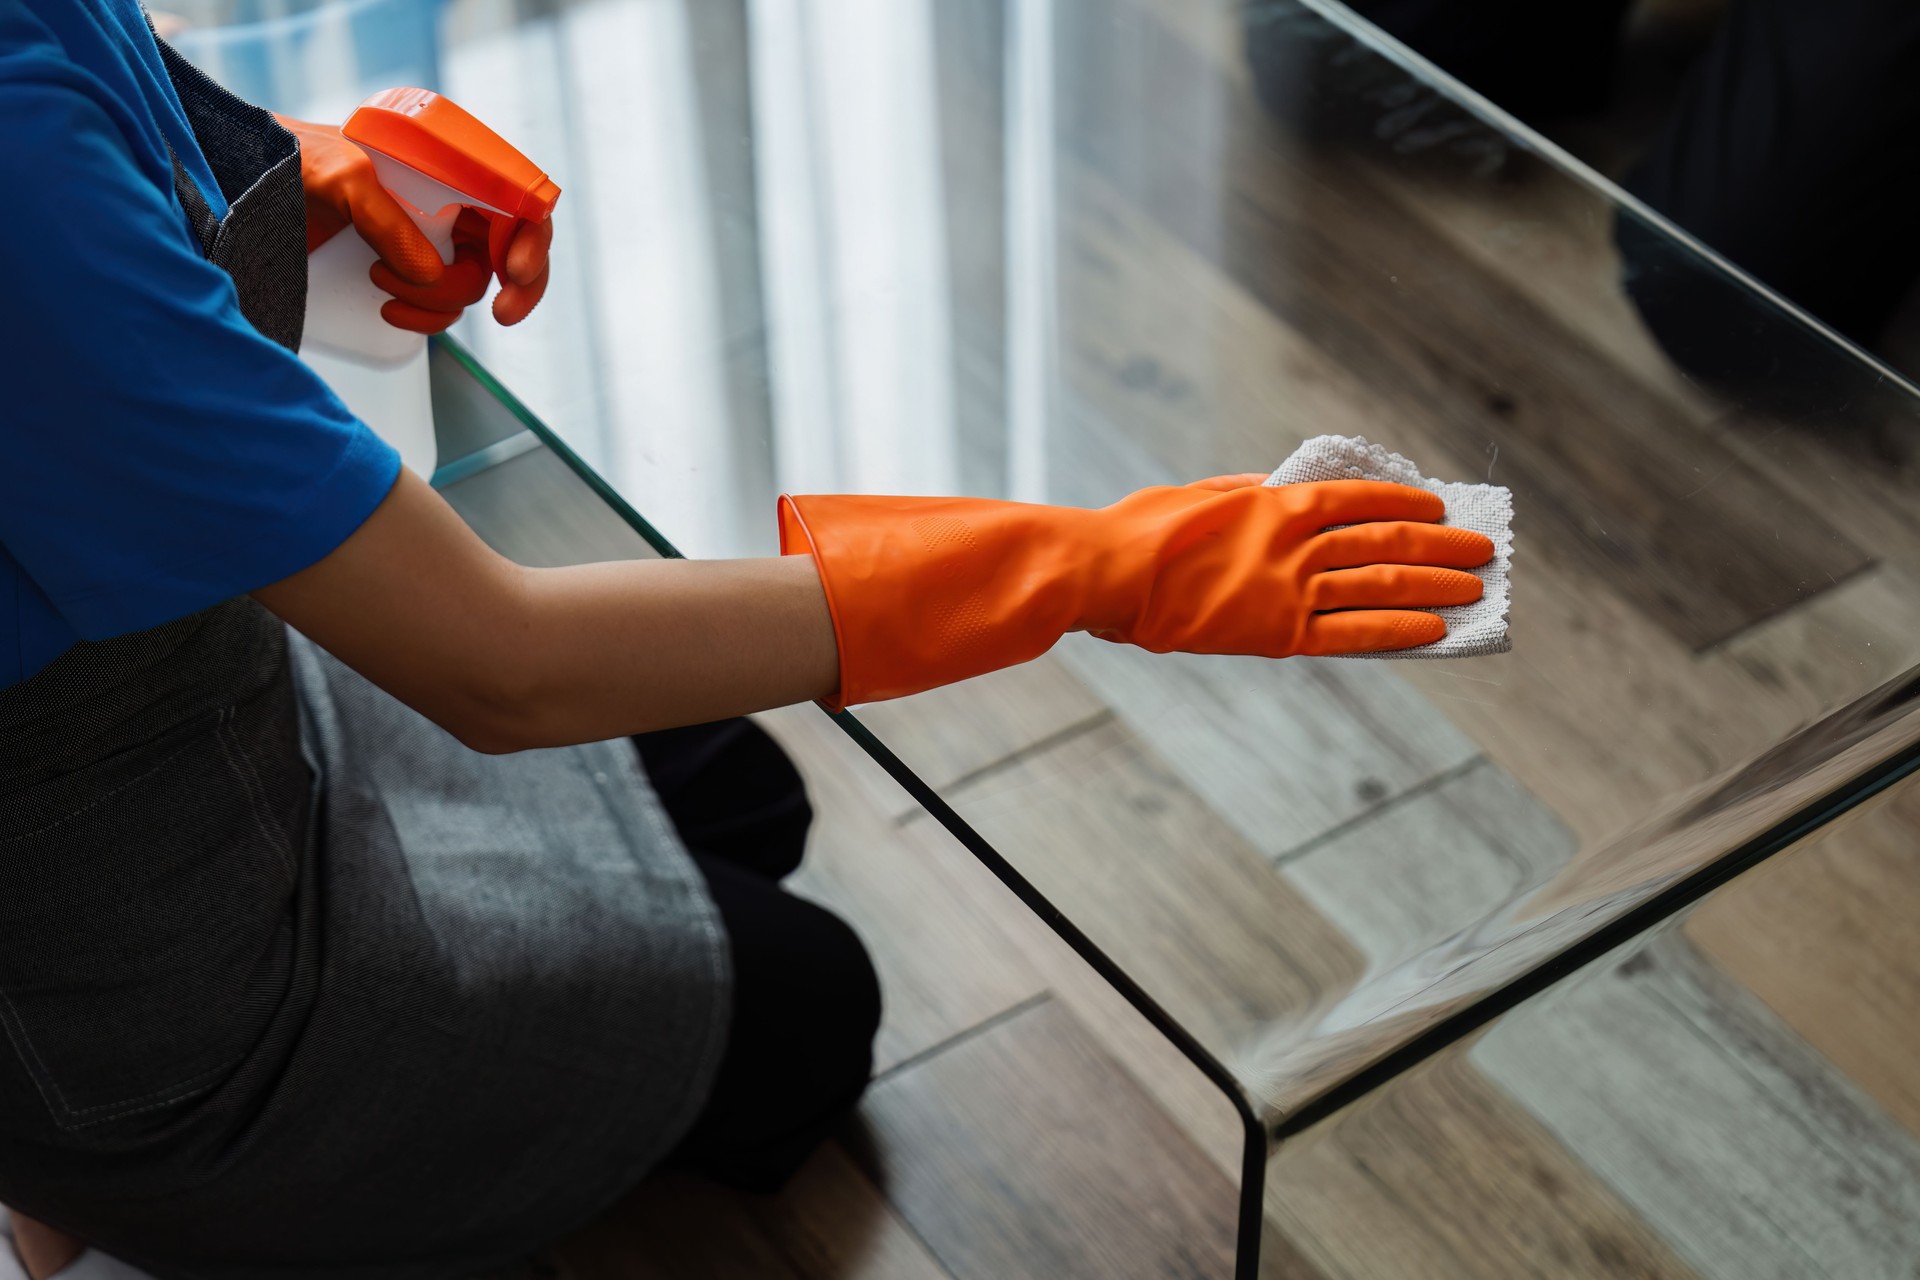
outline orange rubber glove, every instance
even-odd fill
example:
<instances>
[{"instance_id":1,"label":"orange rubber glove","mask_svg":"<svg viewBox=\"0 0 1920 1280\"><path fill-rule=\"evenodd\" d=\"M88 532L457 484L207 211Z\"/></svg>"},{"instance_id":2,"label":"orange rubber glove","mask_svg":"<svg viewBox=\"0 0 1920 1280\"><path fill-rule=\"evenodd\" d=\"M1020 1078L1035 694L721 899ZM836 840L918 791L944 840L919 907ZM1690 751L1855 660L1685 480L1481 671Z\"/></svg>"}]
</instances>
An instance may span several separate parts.
<instances>
[{"instance_id":1,"label":"orange rubber glove","mask_svg":"<svg viewBox=\"0 0 1920 1280\"><path fill-rule=\"evenodd\" d=\"M445 264L399 203L382 186L366 153L334 127L275 116L299 140L309 254L349 225L380 255L369 274L372 282L395 298L381 307L382 318L396 327L428 334L442 332L485 295L490 275L497 273L503 285L491 308L498 323L511 326L529 315L543 296L549 278L548 259L552 235L551 220L520 225L498 262L489 262L489 222L475 210L464 211L455 224L455 261Z\"/></svg>"},{"instance_id":2,"label":"orange rubber glove","mask_svg":"<svg viewBox=\"0 0 1920 1280\"><path fill-rule=\"evenodd\" d=\"M839 648L840 686L831 708L910 694L1033 659L1075 630L1154 651L1284 656L1341 654L1414 647L1442 638L1446 624L1423 608L1470 603L1482 594L1480 579L1461 571L1491 560L1494 545L1481 533L1431 524L1445 513L1439 496L1417 488L1360 480L1262 487L1260 473L1143 490L1098 511L965 498L782 496L779 506L782 553L812 553L825 590Z\"/></svg>"}]
</instances>

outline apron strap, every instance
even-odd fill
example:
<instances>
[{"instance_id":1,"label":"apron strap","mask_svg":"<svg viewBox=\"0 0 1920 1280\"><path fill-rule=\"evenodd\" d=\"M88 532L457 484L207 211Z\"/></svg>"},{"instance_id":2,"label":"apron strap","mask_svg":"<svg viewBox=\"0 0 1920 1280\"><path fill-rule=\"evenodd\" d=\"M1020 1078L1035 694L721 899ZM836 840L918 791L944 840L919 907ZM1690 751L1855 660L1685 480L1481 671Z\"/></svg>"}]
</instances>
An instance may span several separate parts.
<instances>
[{"instance_id":1,"label":"apron strap","mask_svg":"<svg viewBox=\"0 0 1920 1280\"><path fill-rule=\"evenodd\" d=\"M190 228L199 244L203 254L211 257L215 249L220 229L220 219L214 214L199 187L182 163L170 142L165 143L172 168L174 191L186 214Z\"/></svg>"},{"instance_id":2,"label":"apron strap","mask_svg":"<svg viewBox=\"0 0 1920 1280\"><path fill-rule=\"evenodd\" d=\"M215 218L205 196L168 143L174 186L193 232L208 259L233 277L242 312L259 333L297 352L304 324L307 282L306 226L298 141L267 110L240 100L197 68L155 34L156 45L196 141L229 207L225 219Z\"/></svg>"}]
</instances>

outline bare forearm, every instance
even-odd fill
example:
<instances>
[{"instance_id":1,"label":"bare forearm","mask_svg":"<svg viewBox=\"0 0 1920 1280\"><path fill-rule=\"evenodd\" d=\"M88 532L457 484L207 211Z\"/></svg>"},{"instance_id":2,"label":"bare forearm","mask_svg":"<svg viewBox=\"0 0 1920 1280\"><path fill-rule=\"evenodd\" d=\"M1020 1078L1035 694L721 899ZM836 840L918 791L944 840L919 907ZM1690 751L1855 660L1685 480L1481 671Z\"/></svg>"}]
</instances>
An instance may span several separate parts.
<instances>
[{"instance_id":1,"label":"bare forearm","mask_svg":"<svg viewBox=\"0 0 1920 1280\"><path fill-rule=\"evenodd\" d=\"M493 552L418 478L406 473L358 531L320 563L254 593L261 602L364 676L479 750L506 751L603 739L828 696L837 683L837 650L823 590L808 556L731 561L633 561L548 569L523 569Z\"/></svg>"},{"instance_id":2,"label":"bare forearm","mask_svg":"<svg viewBox=\"0 0 1920 1280\"><path fill-rule=\"evenodd\" d=\"M809 557L750 560L625 562L524 571L527 587L525 654L537 682L520 693L523 714L518 745L555 745L703 721L829 696L837 685L837 661L832 625L817 574Z\"/></svg>"}]
</instances>

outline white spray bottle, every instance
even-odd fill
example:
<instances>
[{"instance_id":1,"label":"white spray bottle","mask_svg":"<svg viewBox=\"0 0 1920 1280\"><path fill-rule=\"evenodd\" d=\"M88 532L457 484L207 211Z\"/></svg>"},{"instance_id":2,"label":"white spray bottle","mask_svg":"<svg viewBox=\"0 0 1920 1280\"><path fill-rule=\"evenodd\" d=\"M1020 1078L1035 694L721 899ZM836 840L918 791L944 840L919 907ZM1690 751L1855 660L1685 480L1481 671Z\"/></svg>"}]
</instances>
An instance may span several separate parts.
<instances>
[{"instance_id":1,"label":"white spray bottle","mask_svg":"<svg viewBox=\"0 0 1920 1280\"><path fill-rule=\"evenodd\" d=\"M454 103L427 90L398 87L367 98L342 127L342 134L367 152L379 178L447 263L452 261L454 224L463 208L476 209L488 218L490 262L496 274L504 271L505 253L520 222L546 219L561 192L527 158ZM349 228L331 237L310 254L306 313L300 356L323 377L351 411L398 450L404 463L426 479L437 465L425 336L387 324L379 310L391 298L368 278L376 252Z\"/></svg>"}]
</instances>

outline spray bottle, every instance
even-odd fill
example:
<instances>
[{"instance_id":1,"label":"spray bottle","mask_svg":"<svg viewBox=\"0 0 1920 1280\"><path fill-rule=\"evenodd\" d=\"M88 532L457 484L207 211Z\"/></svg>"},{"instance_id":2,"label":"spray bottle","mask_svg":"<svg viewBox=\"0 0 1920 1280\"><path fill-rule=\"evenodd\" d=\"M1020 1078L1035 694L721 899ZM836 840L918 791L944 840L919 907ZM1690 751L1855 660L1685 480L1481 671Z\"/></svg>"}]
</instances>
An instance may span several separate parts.
<instances>
[{"instance_id":1,"label":"spray bottle","mask_svg":"<svg viewBox=\"0 0 1920 1280\"><path fill-rule=\"evenodd\" d=\"M396 87L370 96L343 124L341 133L368 153L378 177L447 263L453 260L453 227L463 208L474 208L489 219L489 263L497 274L504 272L506 252L520 223L546 219L560 194L559 188L519 152L456 104L428 90ZM369 280L376 252L349 229L332 236L310 254L305 326L300 353L362 421L398 450L405 465L429 479L437 464L425 336L387 324L379 309L391 297Z\"/></svg>"}]
</instances>

